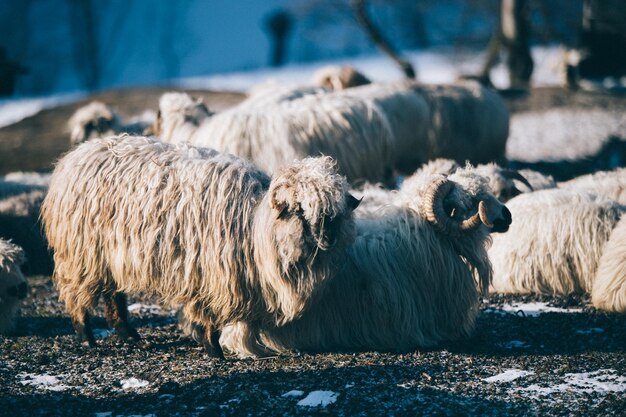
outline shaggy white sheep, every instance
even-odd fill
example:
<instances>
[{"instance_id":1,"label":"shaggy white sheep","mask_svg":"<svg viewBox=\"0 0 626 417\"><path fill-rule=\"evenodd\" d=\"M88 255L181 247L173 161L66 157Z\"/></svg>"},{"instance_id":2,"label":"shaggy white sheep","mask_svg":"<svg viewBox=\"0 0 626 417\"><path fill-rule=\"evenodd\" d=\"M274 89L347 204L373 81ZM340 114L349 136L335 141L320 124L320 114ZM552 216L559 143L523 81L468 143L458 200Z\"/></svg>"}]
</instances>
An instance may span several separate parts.
<instances>
[{"instance_id":1,"label":"shaggy white sheep","mask_svg":"<svg viewBox=\"0 0 626 417\"><path fill-rule=\"evenodd\" d=\"M278 171L272 179L248 162L210 149L169 145L150 138L121 136L90 140L60 159L53 173L49 190L42 208L42 217L55 261L54 279L79 337L91 345L95 344L89 321L88 311L102 295L108 322L124 338L140 337L127 321L125 293L148 293L169 305L182 304L184 317L191 323L203 326L205 330L205 346L210 353L220 356L219 329L229 322L239 320L253 324L269 322L283 324L301 315L312 296L331 278L346 244L352 239L354 231L352 215L356 200L348 194L345 179L337 174L330 158L311 158L293 163Z\"/></svg>"},{"instance_id":2,"label":"shaggy white sheep","mask_svg":"<svg viewBox=\"0 0 626 417\"><path fill-rule=\"evenodd\" d=\"M612 245L607 245L613 231L624 212L625 208L612 200L591 194L572 190L552 189L517 196L507 203L515 221L507 234L493 235L493 244L489 252L494 272L491 291L505 293L536 293L565 295L575 293L590 293L598 300L610 300L598 305L607 309L619 309L607 307L606 302L623 299L623 294L619 296L612 294L593 294L595 282L616 282L617 278L601 277L598 265L605 249L611 246L615 248L609 251L617 264L624 262L624 246L618 249L620 240L617 236ZM615 286L600 284L618 290Z\"/></svg>"},{"instance_id":3,"label":"shaggy white sheep","mask_svg":"<svg viewBox=\"0 0 626 417\"><path fill-rule=\"evenodd\" d=\"M581 176L568 181L558 183L559 188L584 191L604 196L618 202L623 205L626 205L626 168L619 168L612 171L603 171L592 174Z\"/></svg>"},{"instance_id":4,"label":"shaggy white sheep","mask_svg":"<svg viewBox=\"0 0 626 417\"><path fill-rule=\"evenodd\" d=\"M183 143L188 142L202 122L213 114L202 101L202 99L195 99L185 93L177 92L171 92L161 95L159 102L159 108L156 120L150 133L165 142L170 143Z\"/></svg>"},{"instance_id":5,"label":"shaggy white sheep","mask_svg":"<svg viewBox=\"0 0 626 417\"><path fill-rule=\"evenodd\" d=\"M0 239L0 334L6 334L12 332L15 326L15 317L22 299L26 298L27 292L27 284L20 268L24 261L24 254L21 248L6 240Z\"/></svg>"},{"instance_id":6,"label":"shaggy white sheep","mask_svg":"<svg viewBox=\"0 0 626 417\"><path fill-rule=\"evenodd\" d=\"M623 216L612 232L609 240L604 247L602 255L599 261L595 279L591 290L592 302L595 307L603 310L626 313L626 216Z\"/></svg>"},{"instance_id":7,"label":"shaggy white sheep","mask_svg":"<svg viewBox=\"0 0 626 417\"><path fill-rule=\"evenodd\" d=\"M70 139L73 146L89 139L101 136L124 133L133 134L141 134L153 124L155 118L153 114L149 112L144 113L141 117L137 118L126 123L123 122L121 118L110 106L98 101L94 101L76 110L69 120L68 125L70 132Z\"/></svg>"},{"instance_id":8,"label":"shaggy white sheep","mask_svg":"<svg viewBox=\"0 0 626 417\"><path fill-rule=\"evenodd\" d=\"M392 183L392 158L394 153L391 129L383 112L376 106L360 99L332 94L301 94L297 91L292 93L279 93L280 97L269 100L265 97L250 98L239 105L208 118L195 130L180 129L184 134L173 133L160 135L161 140L178 142L187 141L193 145L211 147L252 161L267 172L273 172L295 159L311 156L325 155L333 157L337 162L339 170L352 184L364 180ZM162 108L161 115L165 126L167 115Z\"/></svg>"},{"instance_id":9,"label":"shaggy white sheep","mask_svg":"<svg viewBox=\"0 0 626 417\"><path fill-rule=\"evenodd\" d=\"M227 349L241 356L264 354L266 350L281 352L293 349L311 351L361 350L408 351L421 347L429 347L467 335L472 331L479 308L481 290L487 289L492 274L486 251L490 232L496 223L505 229L511 221L506 208L491 195L485 180L468 170L446 177L442 175L422 178L400 192L406 200L404 207L390 207L376 219L357 219L357 239L348 249L343 268L301 318L282 326L267 326L255 330L243 322L225 328L221 341Z\"/></svg>"}]
</instances>

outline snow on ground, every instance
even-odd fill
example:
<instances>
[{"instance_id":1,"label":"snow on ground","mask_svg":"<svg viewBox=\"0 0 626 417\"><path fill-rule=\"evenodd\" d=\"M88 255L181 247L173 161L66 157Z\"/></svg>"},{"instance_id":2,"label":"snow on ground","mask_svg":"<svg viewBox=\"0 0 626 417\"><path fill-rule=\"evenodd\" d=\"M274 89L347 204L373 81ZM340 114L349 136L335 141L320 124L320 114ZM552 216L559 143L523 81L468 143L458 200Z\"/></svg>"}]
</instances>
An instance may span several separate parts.
<instances>
[{"instance_id":1,"label":"snow on ground","mask_svg":"<svg viewBox=\"0 0 626 417\"><path fill-rule=\"evenodd\" d=\"M311 407L325 407L336 402L337 398L339 394L332 391L326 391L321 390L317 391L312 391L304 398L297 403L298 406Z\"/></svg>"},{"instance_id":2,"label":"snow on ground","mask_svg":"<svg viewBox=\"0 0 626 417\"><path fill-rule=\"evenodd\" d=\"M582 308L563 308L550 306L546 303L542 302L533 302L529 303L520 303L506 304L497 309L489 308L482 311L485 313L494 313L498 314L511 313L522 315L522 314L526 317L536 317L545 313L578 313L582 312Z\"/></svg>"},{"instance_id":3,"label":"snow on ground","mask_svg":"<svg viewBox=\"0 0 626 417\"><path fill-rule=\"evenodd\" d=\"M594 393L605 394L612 392L622 392L626 391L626 377L618 374L614 369L601 369L596 371L579 373L566 373L563 378L563 383L547 386L542 386L538 384L533 384L526 387L514 389L514 391L522 395L533 398L539 399L540 397L551 396L557 393L563 393L586 394Z\"/></svg>"},{"instance_id":4,"label":"snow on ground","mask_svg":"<svg viewBox=\"0 0 626 417\"><path fill-rule=\"evenodd\" d=\"M11 99L0 100L0 128L7 126L20 121L27 117L33 116L42 110L74 102L79 100L86 95L83 93L71 93L44 97Z\"/></svg>"},{"instance_id":5,"label":"snow on ground","mask_svg":"<svg viewBox=\"0 0 626 417\"><path fill-rule=\"evenodd\" d=\"M484 379L485 382L492 383L510 382L516 379L535 374L533 371L527 371L516 369L509 369L501 373Z\"/></svg>"},{"instance_id":6,"label":"snow on ground","mask_svg":"<svg viewBox=\"0 0 626 417\"><path fill-rule=\"evenodd\" d=\"M123 390L129 390L146 387L149 385L149 382L144 380L138 379L134 377L129 378L121 380L120 383Z\"/></svg>"},{"instance_id":7,"label":"snow on ground","mask_svg":"<svg viewBox=\"0 0 626 417\"><path fill-rule=\"evenodd\" d=\"M69 386L65 385L61 382L61 376L54 376L46 374L20 373L16 376L21 379L23 379L19 382L23 385L30 385L42 390L47 391L53 391L57 392L64 391L70 388Z\"/></svg>"},{"instance_id":8,"label":"snow on ground","mask_svg":"<svg viewBox=\"0 0 626 417\"><path fill-rule=\"evenodd\" d=\"M280 395L283 397L301 397L303 394L304 396L304 391L298 390L292 390Z\"/></svg>"},{"instance_id":9,"label":"snow on ground","mask_svg":"<svg viewBox=\"0 0 626 417\"><path fill-rule=\"evenodd\" d=\"M544 159L546 154L550 154L556 144L566 144L559 153L561 159L576 159L584 155L591 155L596 153L603 144L605 139L611 136L626 137L626 119L621 111L580 109L562 109L558 108L536 112L527 112L515 114L511 119L509 139L507 143L507 156L511 159L530 161L536 161Z\"/></svg>"},{"instance_id":10,"label":"snow on ground","mask_svg":"<svg viewBox=\"0 0 626 417\"><path fill-rule=\"evenodd\" d=\"M376 82L391 81L403 78L403 75L395 64L384 56L366 56L305 64L290 65L277 69L267 69L179 79L176 84L185 88L246 91L257 84L274 81L286 85L295 85L310 84L315 71L327 65L352 65ZM455 81L461 74L476 74L484 62L484 52L459 51L452 48L434 48L428 50L406 54L406 58L416 66L419 81L430 83L449 83ZM559 76L558 63L562 52L560 47L552 46L550 47L535 47L532 51L535 67L532 81L534 86L559 85ZM508 73L504 64L499 64L491 71L492 82L499 88L508 88Z\"/></svg>"},{"instance_id":11,"label":"snow on ground","mask_svg":"<svg viewBox=\"0 0 626 417\"><path fill-rule=\"evenodd\" d=\"M161 314L163 311L160 305L153 304L133 303L128 306L128 311L132 313L132 312L143 313L143 314L147 313L156 315Z\"/></svg>"}]
</instances>

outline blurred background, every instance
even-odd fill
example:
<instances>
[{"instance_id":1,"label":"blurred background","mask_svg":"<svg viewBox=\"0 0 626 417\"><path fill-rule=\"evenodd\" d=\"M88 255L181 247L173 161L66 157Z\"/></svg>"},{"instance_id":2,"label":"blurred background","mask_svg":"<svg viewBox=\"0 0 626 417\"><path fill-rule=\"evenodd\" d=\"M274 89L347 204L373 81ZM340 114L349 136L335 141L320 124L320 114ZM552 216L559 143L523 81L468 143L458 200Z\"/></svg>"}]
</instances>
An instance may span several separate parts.
<instances>
[{"instance_id":1,"label":"blurred background","mask_svg":"<svg viewBox=\"0 0 626 417\"><path fill-rule=\"evenodd\" d=\"M3 95L27 96L76 91L92 91L114 87L159 84L181 78L337 59L373 56L377 54L375 44L355 15L353 0L133 0L9 0L0 2L0 24L3 34L0 40L0 68ZM372 0L365 3L370 19L395 50L416 52L443 51L452 58L486 50L491 38L498 29L500 17L500 0ZM529 1L525 8L532 26L529 41L532 46L578 46L584 0Z\"/></svg>"}]
</instances>

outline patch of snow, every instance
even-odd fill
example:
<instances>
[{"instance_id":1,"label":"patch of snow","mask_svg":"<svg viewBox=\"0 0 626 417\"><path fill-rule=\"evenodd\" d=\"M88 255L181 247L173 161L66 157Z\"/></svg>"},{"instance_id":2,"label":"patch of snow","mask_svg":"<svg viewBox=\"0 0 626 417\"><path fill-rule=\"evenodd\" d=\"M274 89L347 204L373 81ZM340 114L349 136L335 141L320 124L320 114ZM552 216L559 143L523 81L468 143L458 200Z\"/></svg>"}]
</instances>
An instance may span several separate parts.
<instances>
[{"instance_id":1,"label":"patch of snow","mask_svg":"<svg viewBox=\"0 0 626 417\"><path fill-rule=\"evenodd\" d=\"M128 312L136 312L154 314L161 314L163 311L160 305L153 304L134 303L128 306Z\"/></svg>"},{"instance_id":2,"label":"patch of snow","mask_svg":"<svg viewBox=\"0 0 626 417\"><path fill-rule=\"evenodd\" d=\"M531 346L531 345L526 342L517 340L512 340L512 341L501 343L498 345L500 346L507 349L522 348L527 348Z\"/></svg>"},{"instance_id":3,"label":"patch of snow","mask_svg":"<svg viewBox=\"0 0 626 417\"><path fill-rule=\"evenodd\" d=\"M122 389L126 390L133 389L142 388L148 386L150 382L132 377L130 378L121 380L120 383L122 387Z\"/></svg>"},{"instance_id":4,"label":"patch of snow","mask_svg":"<svg viewBox=\"0 0 626 417\"><path fill-rule=\"evenodd\" d=\"M523 313L527 317L536 317L545 313L581 313L583 308L563 308L550 306L544 302L533 302L531 303L520 303L506 304L499 308L488 308L484 310L484 313L492 313L499 314L510 313L519 314Z\"/></svg>"},{"instance_id":5,"label":"patch of snow","mask_svg":"<svg viewBox=\"0 0 626 417\"><path fill-rule=\"evenodd\" d=\"M593 393L604 394L612 392L622 392L626 391L626 377L617 374L617 371L610 369L601 369L596 371L580 373L569 373L565 374L563 383L547 387L542 387L537 384L533 384L527 387L515 389L515 391L520 393L527 394L531 397L536 398L547 396L557 393L567 392L576 394L585 393Z\"/></svg>"},{"instance_id":6,"label":"patch of snow","mask_svg":"<svg viewBox=\"0 0 626 417\"><path fill-rule=\"evenodd\" d=\"M64 391L70 388L70 387L61 383L60 376L54 376L46 374L41 375L29 373L21 373L16 376L23 380L19 382L23 385L30 385L35 387L41 389L48 391L53 391L57 392Z\"/></svg>"},{"instance_id":7,"label":"patch of snow","mask_svg":"<svg viewBox=\"0 0 626 417\"><path fill-rule=\"evenodd\" d=\"M604 329L600 328L590 328L588 329L584 329L576 330L576 334L588 335L592 334L596 334L603 333L604 331Z\"/></svg>"},{"instance_id":8,"label":"patch of snow","mask_svg":"<svg viewBox=\"0 0 626 417\"><path fill-rule=\"evenodd\" d=\"M97 412L95 413L95 417L112 417L113 412L112 411L108 411L106 412Z\"/></svg>"},{"instance_id":9,"label":"patch of snow","mask_svg":"<svg viewBox=\"0 0 626 417\"><path fill-rule=\"evenodd\" d=\"M303 394L304 396L304 391L298 390L291 390L281 395L281 397L301 397Z\"/></svg>"},{"instance_id":10,"label":"patch of snow","mask_svg":"<svg viewBox=\"0 0 626 417\"><path fill-rule=\"evenodd\" d=\"M345 385L344 388L348 388L346 389L354 387L356 385L353 383L349 383Z\"/></svg>"},{"instance_id":11,"label":"patch of snow","mask_svg":"<svg viewBox=\"0 0 626 417\"><path fill-rule=\"evenodd\" d=\"M533 371L527 371L516 369L509 369L501 373L484 379L485 382L491 383L495 383L510 382L515 380L527 376L535 374Z\"/></svg>"},{"instance_id":12,"label":"patch of snow","mask_svg":"<svg viewBox=\"0 0 626 417\"><path fill-rule=\"evenodd\" d=\"M111 336L114 332L113 330L109 329L99 328L95 328L94 330L93 328L93 333L94 337L99 338L106 338Z\"/></svg>"},{"instance_id":13,"label":"patch of snow","mask_svg":"<svg viewBox=\"0 0 626 417\"><path fill-rule=\"evenodd\" d=\"M17 183L38 186L48 186L50 182L51 173L26 172L19 171L6 174L3 178L4 181L16 182Z\"/></svg>"},{"instance_id":14,"label":"patch of snow","mask_svg":"<svg viewBox=\"0 0 626 417\"><path fill-rule=\"evenodd\" d=\"M46 97L32 98L12 99L0 100L0 128L16 123L26 118L34 115L45 109L51 108L77 101L84 97L85 93L73 93L69 94L55 95Z\"/></svg>"},{"instance_id":15,"label":"patch of snow","mask_svg":"<svg viewBox=\"0 0 626 417\"><path fill-rule=\"evenodd\" d=\"M339 394L332 391L317 390L311 392L304 398L297 403L298 406L311 407L325 407L336 402L337 398Z\"/></svg>"}]
</instances>

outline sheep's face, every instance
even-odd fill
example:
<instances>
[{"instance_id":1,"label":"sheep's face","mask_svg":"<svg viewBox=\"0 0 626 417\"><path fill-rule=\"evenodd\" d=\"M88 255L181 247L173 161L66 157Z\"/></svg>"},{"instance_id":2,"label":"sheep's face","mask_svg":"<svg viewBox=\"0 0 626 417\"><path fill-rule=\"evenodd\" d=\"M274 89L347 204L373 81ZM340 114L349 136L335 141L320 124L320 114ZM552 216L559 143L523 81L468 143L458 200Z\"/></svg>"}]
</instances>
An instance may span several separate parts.
<instances>
[{"instance_id":1,"label":"sheep's face","mask_svg":"<svg viewBox=\"0 0 626 417\"><path fill-rule=\"evenodd\" d=\"M488 178L490 188L494 196L503 202L505 202L518 195L524 193L517 187L521 184L523 189L533 190L532 186L524 176L517 171L500 167L496 164L490 163L492 164L480 165L475 168L475 172L482 176Z\"/></svg>"},{"instance_id":2,"label":"sheep's face","mask_svg":"<svg viewBox=\"0 0 626 417\"><path fill-rule=\"evenodd\" d=\"M276 241L285 266L294 264L304 259L311 261L318 255L323 257L325 252L331 252L332 248L345 247L354 238L355 230L352 213L360 201L348 193L345 178L337 174L334 164L330 158L323 158L309 158L286 167L272 182L270 189L270 202L275 220L273 229Z\"/></svg>"},{"instance_id":3,"label":"sheep's face","mask_svg":"<svg viewBox=\"0 0 626 417\"><path fill-rule=\"evenodd\" d=\"M115 113L106 104L99 102L93 102L77 110L70 120L69 125L71 129L71 140L73 144L77 144L112 131L119 122Z\"/></svg>"},{"instance_id":4,"label":"sheep's face","mask_svg":"<svg viewBox=\"0 0 626 417\"><path fill-rule=\"evenodd\" d=\"M471 171L471 169L462 169L451 175L447 178L454 182L455 186L446 196L443 201L443 205L444 209L449 216L458 220L462 221L478 215L481 225L487 227L492 232L506 232L512 221L512 217L510 212L506 206L502 203L492 194L490 186L486 178Z\"/></svg>"},{"instance_id":5,"label":"sheep's face","mask_svg":"<svg viewBox=\"0 0 626 417\"><path fill-rule=\"evenodd\" d=\"M161 97L156 119L153 125L147 133L156 136L162 136L165 130L170 130L185 124L190 124L197 127L201 124L203 120L213 115L213 114L203 102L202 98L195 99L185 93L166 93Z\"/></svg>"}]
</instances>

